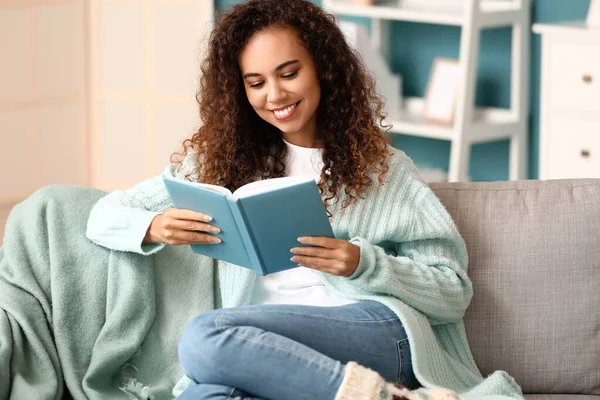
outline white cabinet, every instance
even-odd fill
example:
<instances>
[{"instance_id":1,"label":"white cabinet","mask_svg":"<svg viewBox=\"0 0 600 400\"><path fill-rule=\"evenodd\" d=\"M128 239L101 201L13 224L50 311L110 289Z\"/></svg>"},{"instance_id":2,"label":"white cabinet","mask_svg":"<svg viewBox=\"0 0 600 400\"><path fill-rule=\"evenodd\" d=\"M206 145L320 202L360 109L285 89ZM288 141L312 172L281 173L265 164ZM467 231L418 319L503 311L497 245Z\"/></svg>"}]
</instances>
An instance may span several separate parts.
<instances>
[{"instance_id":1,"label":"white cabinet","mask_svg":"<svg viewBox=\"0 0 600 400\"><path fill-rule=\"evenodd\" d=\"M583 117L574 113L556 111L556 113L549 115L547 124L549 141L548 154L547 176L540 179L554 179L591 177L600 178L600 116L593 116Z\"/></svg>"},{"instance_id":2,"label":"white cabinet","mask_svg":"<svg viewBox=\"0 0 600 400\"><path fill-rule=\"evenodd\" d=\"M566 22L558 24L536 24L533 28L534 32L542 34L542 56L539 173L539 179L590 178L600 178L600 30L587 29L584 22Z\"/></svg>"}]
</instances>

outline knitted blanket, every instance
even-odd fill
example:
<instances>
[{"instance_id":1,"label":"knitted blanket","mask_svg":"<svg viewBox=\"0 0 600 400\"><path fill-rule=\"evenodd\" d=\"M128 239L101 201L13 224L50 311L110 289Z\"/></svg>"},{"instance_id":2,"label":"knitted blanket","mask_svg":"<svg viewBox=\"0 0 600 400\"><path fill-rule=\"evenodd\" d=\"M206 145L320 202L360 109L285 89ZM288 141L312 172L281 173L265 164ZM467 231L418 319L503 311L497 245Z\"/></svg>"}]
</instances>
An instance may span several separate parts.
<instances>
[{"instance_id":1,"label":"knitted blanket","mask_svg":"<svg viewBox=\"0 0 600 400\"><path fill-rule=\"evenodd\" d=\"M64 382L74 399L172 399L171 390L182 374L177 358L177 344L180 333L189 320L200 313L214 308L214 263L205 257L201 260L186 247L170 247L151 257L108 250L92 243L85 236L86 223L92 206L104 193L93 189L62 186L42 189L14 208L7 222L4 244L0 249L0 399L61 399L65 393Z\"/></svg>"}]
</instances>

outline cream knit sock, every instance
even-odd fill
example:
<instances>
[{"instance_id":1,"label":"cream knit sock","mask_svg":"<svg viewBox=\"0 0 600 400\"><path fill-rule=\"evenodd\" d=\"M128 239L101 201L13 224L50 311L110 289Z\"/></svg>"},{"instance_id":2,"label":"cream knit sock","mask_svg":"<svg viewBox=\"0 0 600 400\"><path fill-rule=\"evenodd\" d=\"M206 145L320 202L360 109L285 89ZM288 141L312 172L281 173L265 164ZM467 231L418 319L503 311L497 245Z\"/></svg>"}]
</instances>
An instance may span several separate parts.
<instances>
[{"instance_id":1,"label":"cream knit sock","mask_svg":"<svg viewBox=\"0 0 600 400\"><path fill-rule=\"evenodd\" d=\"M423 388L413 391L403 388L398 387L385 381L377 372L362 366L354 362L349 362L346 366L343 380L334 400L458 400L457 394L451 390L441 388L427 389Z\"/></svg>"}]
</instances>

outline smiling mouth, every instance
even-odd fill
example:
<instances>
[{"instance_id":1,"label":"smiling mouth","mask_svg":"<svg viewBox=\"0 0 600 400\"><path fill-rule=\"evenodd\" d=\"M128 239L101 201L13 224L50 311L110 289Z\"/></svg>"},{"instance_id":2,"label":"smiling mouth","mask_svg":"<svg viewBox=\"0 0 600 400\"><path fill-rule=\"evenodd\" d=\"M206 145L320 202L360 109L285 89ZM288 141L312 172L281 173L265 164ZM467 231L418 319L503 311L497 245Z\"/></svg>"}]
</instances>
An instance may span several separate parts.
<instances>
[{"instance_id":1,"label":"smiling mouth","mask_svg":"<svg viewBox=\"0 0 600 400\"><path fill-rule=\"evenodd\" d=\"M280 120L284 120L290 118L294 113L296 109L300 102L299 100L298 102L285 108L276 110L272 110L272 112L276 119Z\"/></svg>"}]
</instances>

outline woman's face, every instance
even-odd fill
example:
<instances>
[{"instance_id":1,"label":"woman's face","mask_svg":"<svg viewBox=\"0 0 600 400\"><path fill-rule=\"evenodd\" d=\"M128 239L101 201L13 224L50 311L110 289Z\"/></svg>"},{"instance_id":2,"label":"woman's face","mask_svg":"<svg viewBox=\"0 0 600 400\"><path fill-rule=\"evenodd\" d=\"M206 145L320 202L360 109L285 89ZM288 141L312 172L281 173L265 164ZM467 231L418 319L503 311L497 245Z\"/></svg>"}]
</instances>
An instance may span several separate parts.
<instances>
[{"instance_id":1,"label":"woman's face","mask_svg":"<svg viewBox=\"0 0 600 400\"><path fill-rule=\"evenodd\" d=\"M279 28L272 28L257 33L252 36L240 54L239 64L244 81L246 93L250 104L261 118L279 129L285 140L296 145L306 147L319 147L316 129L316 110L320 100L320 88L314 64L309 53L300 43L296 35L290 30Z\"/></svg>"}]
</instances>

